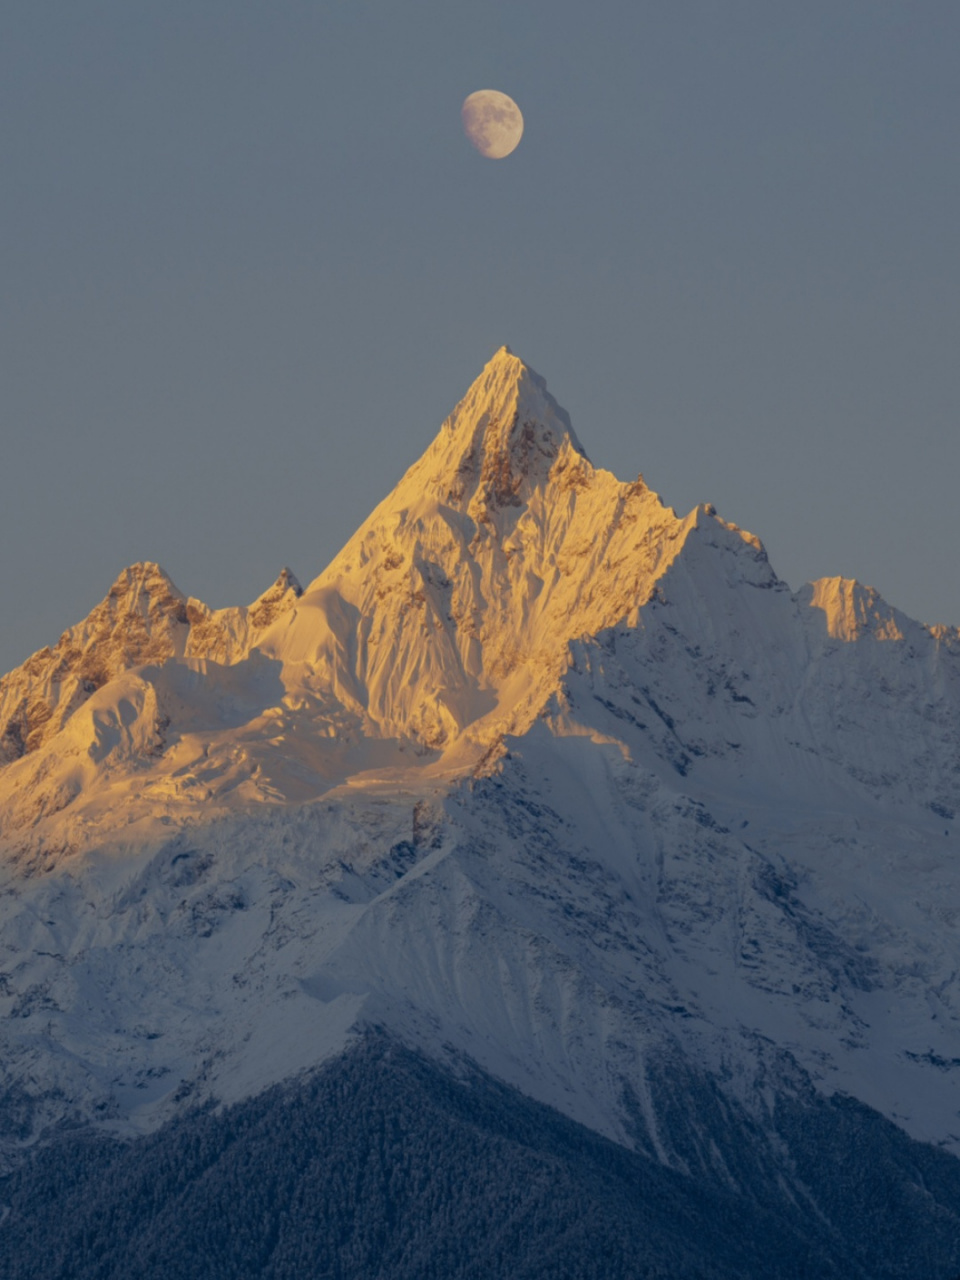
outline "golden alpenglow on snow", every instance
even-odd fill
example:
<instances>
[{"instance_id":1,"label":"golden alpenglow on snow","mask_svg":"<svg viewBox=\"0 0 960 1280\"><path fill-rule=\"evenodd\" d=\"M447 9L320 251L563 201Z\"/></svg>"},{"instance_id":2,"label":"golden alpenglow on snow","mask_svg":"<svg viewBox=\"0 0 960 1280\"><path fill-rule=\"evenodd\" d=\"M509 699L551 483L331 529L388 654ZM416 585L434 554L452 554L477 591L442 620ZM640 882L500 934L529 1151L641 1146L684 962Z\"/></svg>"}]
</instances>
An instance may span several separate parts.
<instances>
[{"instance_id":1,"label":"golden alpenglow on snow","mask_svg":"<svg viewBox=\"0 0 960 1280\"><path fill-rule=\"evenodd\" d=\"M524 733L555 696L570 659L569 642L634 618L697 524L715 519L699 509L680 521L639 478L628 484L591 465L570 423L541 378L505 347L497 352L426 450L331 563L303 592L285 576L250 610L213 610L181 595L157 565L137 565L125 572L90 618L0 682L0 726L5 757L13 761L18 816L61 803L39 799L51 788L72 800L61 821L107 823L157 808L309 798L361 771L429 768L436 773L473 768L510 733ZM723 535L745 543L761 577L771 574L754 538L717 524ZM49 755L41 749L62 731Z\"/></svg>"}]
</instances>

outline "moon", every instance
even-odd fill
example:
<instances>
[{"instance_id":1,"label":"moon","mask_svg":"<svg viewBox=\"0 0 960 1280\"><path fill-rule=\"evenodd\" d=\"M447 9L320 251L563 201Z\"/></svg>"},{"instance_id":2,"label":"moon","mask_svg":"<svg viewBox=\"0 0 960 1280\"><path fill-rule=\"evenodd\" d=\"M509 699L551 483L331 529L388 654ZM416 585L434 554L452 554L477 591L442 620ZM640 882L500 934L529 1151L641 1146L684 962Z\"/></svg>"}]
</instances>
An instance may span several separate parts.
<instances>
[{"instance_id":1,"label":"moon","mask_svg":"<svg viewBox=\"0 0 960 1280\"><path fill-rule=\"evenodd\" d=\"M503 158L515 150L522 137L524 125L523 117L517 105L507 94L491 89L483 89L470 94L464 101L461 111L462 122L466 135L475 148L486 157L496 159Z\"/></svg>"}]
</instances>

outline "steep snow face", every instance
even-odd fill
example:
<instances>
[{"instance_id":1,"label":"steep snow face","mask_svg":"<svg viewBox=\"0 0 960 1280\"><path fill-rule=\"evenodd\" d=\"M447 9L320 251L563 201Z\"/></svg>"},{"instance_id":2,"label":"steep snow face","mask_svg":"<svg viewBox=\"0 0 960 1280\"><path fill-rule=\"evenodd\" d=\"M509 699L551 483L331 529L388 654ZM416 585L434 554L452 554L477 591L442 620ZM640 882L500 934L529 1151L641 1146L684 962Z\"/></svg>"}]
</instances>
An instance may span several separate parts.
<instances>
[{"instance_id":1,"label":"steep snow face","mask_svg":"<svg viewBox=\"0 0 960 1280\"><path fill-rule=\"evenodd\" d=\"M935 813L960 811L960 650L951 639L894 611L871 590L852 583L844 598L870 604L854 631L835 607L838 580L814 583L795 595L773 574L762 548L711 515L701 514L652 598L636 617L571 646L574 668L564 685L569 716L616 731L616 713L601 722L596 717L606 698L641 720L680 776L721 768L729 786L740 787L747 778L754 790L802 805L815 803L815 794L855 792L865 802L893 799L905 805L921 803ZM598 681L587 708L580 674ZM640 701L617 699L618 686Z\"/></svg>"},{"instance_id":2,"label":"steep snow face","mask_svg":"<svg viewBox=\"0 0 960 1280\"><path fill-rule=\"evenodd\" d=\"M214 611L196 599L184 597L157 563L134 564L120 574L106 597L84 621L64 633L55 647L42 649L0 681L0 766L39 749L62 730L69 718L94 692L131 669L187 656L230 664L247 657L260 634L293 605L303 591L290 569L284 569L274 584L249 608L230 608Z\"/></svg>"},{"instance_id":3,"label":"steep snow face","mask_svg":"<svg viewBox=\"0 0 960 1280\"><path fill-rule=\"evenodd\" d=\"M0 682L0 762L8 762L43 745L59 732L72 714L93 692L129 668L183 655L190 626L187 601L157 564L145 563L132 566L120 575L105 598L84 621L64 633L54 648L44 648Z\"/></svg>"},{"instance_id":4,"label":"steep snow face","mask_svg":"<svg viewBox=\"0 0 960 1280\"><path fill-rule=\"evenodd\" d=\"M809 585L801 597L808 600L811 606L822 611L829 636L846 641L857 640L861 635L869 634L880 640L903 640L905 631L916 628L911 621L883 601L876 591L853 580L838 577L819 580Z\"/></svg>"},{"instance_id":5,"label":"steep snow face","mask_svg":"<svg viewBox=\"0 0 960 1280\"><path fill-rule=\"evenodd\" d=\"M243 730L207 717L201 731L179 710L170 672L148 677L155 694L123 702L110 716L146 715L130 742L155 745L136 760L137 772L151 774L150 785L137 785L137 812L149 814L148 794L174 806L222 796L227 804L250 797L300 798L341 781L366 758L369 767L402 766L411 754L443 753L444 768L471 767L509 733L529 726L555 691L568 662L568 643L637 613L703 513L679 520L640 479L628 485L591 466L563 412L538 376L505 348L494 356L429 448L305 594L288 572L251 608L213 611L182 596L156 566L139 567L125 576L143 584L117 620L98 609L80 628L98 662L108 661L107 682L126 670L172 661L194 666L205 689L222 680L214 666L250 666L251 702L259 711ZM68 632L57 652L38 655L7 679L8 760L41 748L104 679L89 680ZM71 810L71 818L96 799L98 825L117 809L116 772L78 773L59 743L50 756L34 757L15 772L16 797L0 817L0 831L30 827L39 812ZM262 667L249 658L254 652L275 662L281 688L272 709L261 702ZM70 751L100 755L87 716L70 730ZM32 728L59 705L63 710L43 735ZM729 526L730 536L752 549L754 540ZM288 762L279 768L278 743L283 742Z\"/></svg>"},{"instance_id":6,"label":"steep snow face","mask_svg":"<svg viewBox=\"0 0 960 1280\"><path fill-rule=\"evenodd\" d=\"M284 568L274 583L250 606L211 610L192 598L188 607L191 628L184 650L184 656L212 661L224 665L232 665L248 657L265 631L279 618L292 609L304 591L290 568Z\"/></svg>"},{"instance_id":7,"label":"steep snow face","mask_svg":"<svg viewBox=\"0 0 960 1280\"><path fill-rule=\"evenodd\" d=\"M263 651L283 661L292 685L330 692L364 719L368 732L414 739L424 747L449 749L467 729L466 741L488 746L500 734L529 725L565 667L567 642L622 619L648 598L654 584L679 551L690 525L663 506L641 479L627 485L589 463L567 419L536 374L504 348L495 355L425 453L308 590L296 611L281 621L261 642Z\"/></svg>"},{"instance_id":8,"label":"steep snow face","mask_svg":"<svg viewBox=\"0 0 960 1280\"><path fill-rule=\"evenodd\" d=\"M70 1115L147 1128L188 1100L240 1097L335 1052L362 1022L380 1023L440 1057L451 1048L570 1115L680 1167L682 1144L651 1083L673 1064L699 1063L763 1125L777 1092L813 1086L855 1094L919 1137L960 1149L960 1006L953 935L960 915L960 643L956 632L914 624L860 584L825 579L795 594L775 576L759 541L702 506L680 520L640 480L628 485L593 467L542 381L504 348L494 357L427 451L305 593L287 572L251 609L213 611L180 595L155 565L129 570L98 611L0 685L11 760L0 773L2 1050L6 1081L32 1135Z\"/></svg>"},{"instance_id":9,"label":"steep snow face","mask_svg":"<svg viewBox=\"0 0 960 1280\"><path fill-rule=\"evenodd\" d=\"M568 416L547 390L545 381L504 346L496 353L443 426L430 448L406 474L387 504L393 509L405 498L428 491L448 505L469 514L481 524L496 520L498 511L524 506L537 486L546 483L561 453L586 459Z\"/></svg>"}]
</instances>

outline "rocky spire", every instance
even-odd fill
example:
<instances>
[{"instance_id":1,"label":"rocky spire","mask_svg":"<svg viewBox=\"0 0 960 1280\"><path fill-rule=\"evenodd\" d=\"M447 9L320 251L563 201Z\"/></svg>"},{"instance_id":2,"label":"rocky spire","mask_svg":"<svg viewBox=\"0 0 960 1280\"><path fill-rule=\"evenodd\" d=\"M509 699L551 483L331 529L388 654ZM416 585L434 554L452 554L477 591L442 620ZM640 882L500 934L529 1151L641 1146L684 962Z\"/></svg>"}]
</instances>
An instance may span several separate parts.
<instances>
[{"instance_id":1,"label":"rocky spire","mask_svg":"<svg viewBox=\"0 0 960 1280\"><path fill-rule=\"evenodd\" d=\"M477 515L521 504L538 484L544 484L557 462L565 458L587 460L567 414L548 391L544 379L504 346L497 351L443 425L432 445L403 479L432 492L444 502Z\"/></svg>"}]
</instances>

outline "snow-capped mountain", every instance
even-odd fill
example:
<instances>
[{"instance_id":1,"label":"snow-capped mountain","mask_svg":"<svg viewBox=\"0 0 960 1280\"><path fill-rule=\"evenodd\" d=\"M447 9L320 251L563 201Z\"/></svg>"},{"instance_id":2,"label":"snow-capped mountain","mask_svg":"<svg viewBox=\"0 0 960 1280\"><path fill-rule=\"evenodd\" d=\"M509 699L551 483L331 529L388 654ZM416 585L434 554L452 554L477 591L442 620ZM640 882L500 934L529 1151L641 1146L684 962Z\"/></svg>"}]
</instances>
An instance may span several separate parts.
<instances>
[{"instance_id":1,"label":"snow-capped mountain","mask_svg":"<svg viewBox=\"0 0 960 1280\"><path fill-rule=\"evenodd\" d=\"M247 656L261 633L302 595L302 588L288 568L283 570L274 584L248 608L229 608L213 611L196 599L184 597L157 564L143 563L131 566L120 575L105 598L84 621L65 632L54 647L41 650L11 674L0 680L0 761L5 764L36 750L58 733L75 710L99 688L130 668L166 662L169 658L208 658L227 665Z\"/></svg>"},{"instance_id":2,"label":"snow-capped mountain","mask_svg":"<svg viewBox=\"0 0 960 1280\"><path fill-rule=\"evenodd\" d=\"M335 1056L362 1027L376 1026L452 1068L464 1061L668 1168L738 1179L710 1128L716 1107L734 1109L779 1170L778 1107L784 1098L851 1096L915 1138L960 1154L960 851L960 633L913 623L859 583L829 578L794 593L773 572L760 541L702 505L681 519L640 479L625 484L592 465L544 381L504 347L495 355L425 453L304 592L288 570L251 608L214 611L182 595L155 564L129 568L88 618L0 682L3 1053L10 1153L67 1122L145 1131L201 1099L237 1100ZM688 1072L711 1082L713 1102L680 1106L663 1084Z\"/></svg>"}]
</instances>

